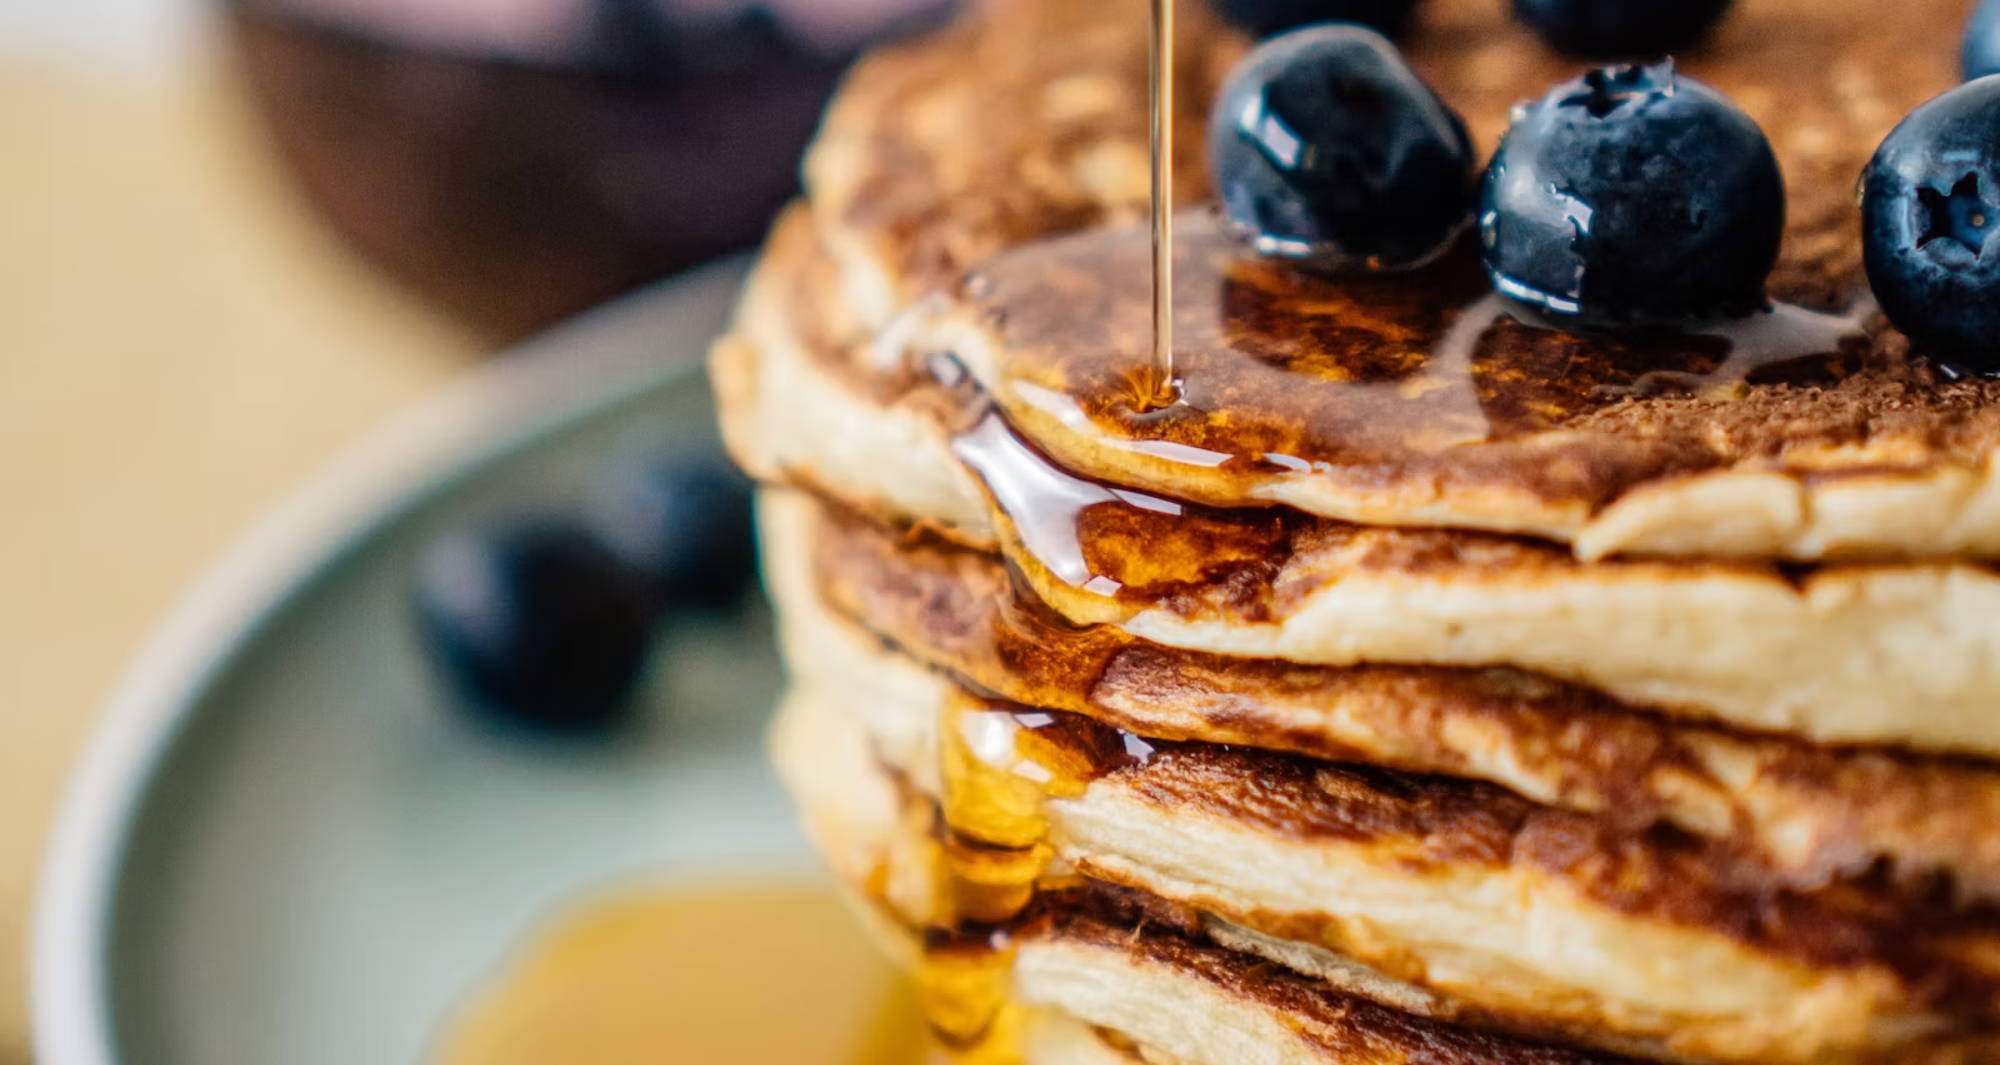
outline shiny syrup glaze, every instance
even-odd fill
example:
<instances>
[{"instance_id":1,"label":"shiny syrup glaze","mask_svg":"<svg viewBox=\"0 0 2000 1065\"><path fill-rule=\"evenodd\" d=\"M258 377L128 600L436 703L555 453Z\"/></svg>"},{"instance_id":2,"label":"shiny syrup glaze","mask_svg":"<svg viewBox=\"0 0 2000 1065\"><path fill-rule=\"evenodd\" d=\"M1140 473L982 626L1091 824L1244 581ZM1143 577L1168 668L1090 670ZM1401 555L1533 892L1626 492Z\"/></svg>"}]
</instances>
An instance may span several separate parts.
<instances>
[{"instance_id":1,"label":"shiny syrup glaze","mask_svg":"<svg viewBox=\"0 0 2000 1065\"><path fill-rule=\"evenodd\" d=\"M978 475L1026 552L1058 579L1076 588L1137 603L1158 603L1177 594L1274 570L1292 536L1317 520L1283 508L1208 506L1097 481L1061 467L1010 424L1009 413L1027 412L1091 443L1202 472L1281 476L1378 463L1394 467L1414 457L1457 463L1633 397L1677 391L1725 398L1753 381L1826 379L1841 373L1863 337L1859 314L1831 315L1785 305L1689 331L1580 336L1488 291L1475 261L1456 257L1421 275L1323 279L1248 254L1204 212L1185 220L1177 301L1181 400L1165 410L1145 411L1134 384L1145 382L1145 293L1117 279L1146 273L1143 234L1106 230L1005 256L971 286L993 307L1036 307L1035 314L989 313L1001 341L1000 387L1013 398L1000 405L948 354L927 357L933 378L959 394L964 416L951 441L954 454Z\"/></svg>"},{"instance_id":2,"label":"shiny syrup glaze","mask_svg":"<svg viewBox=\"0 0 2000 1065\"><path fill-rule=\"evenodd\" d=\"M1126 232L1090 234L1009 253L967 283L967 295L986 305L1008 359L999 387L1067 427L1089 426L1097 441L1175 464L1264 476L1485 445L1551 427L1580 412L1656 389L1727 390L1776 365L1831 353L1860 332L1854 320L1785 308L1694 337L1622 338L1591 345L1546 343L1561 334L1488 293L1476 267L1463 255L1415 277L1320 280L1244 254L1207 211L1191 214L1178 244L1161 143L1170 144L1171 83L1159 75L1172 68L1171 0L1154 0L1153 12L1153 209L1148 243ZM1153 756L1148 741L1076 715L1013 708L965 696L946 705L938 725L943 787L936 862L957 928L926 937L919 973L931 1027L956 1060L973 1065L1018 1063L1022 1008L1010 996L1013 951L1005 928L1029 910L1050 871L1047 801L1079 795L1102 772ZM1066 471L1024 440L959 363L943 354L926 368L964 403L952 451L980 477L1026 551L1061 581L1104 596L1159 601L1181 588L1267 571L1298 519L1281 511L1223 511L1103 483ZM1038 311L1033 319L992 309L1024 306Z\"/></svg>"},{"instance_id":3,"label":"shiny syrup glaze","mask_svg":"<svg viewBox=\"0 0 2000 1065\"><path fill-rule=\"evenodd\" d=\"M1339 454L1461 450L1544 429L1578 412L1658 390L1727 391L1781 364L1811 374L1837 372L1840 348L1861 333L1855 320L1784 307L1699 334L1615 338L1565 346L1563 373L1537 361L1560 332L1488 292L1473 263L1451 259L1416 285L1409 278L1321 280L1249 257L1203 213L1187 225L1174 294L1178 400L1164 409L1157 404L1158 325L1131 319L1138 302L1114 280L1141 276L1148 249L1127 233L1101 233L1012 254L968 284L978 298L1000 304L1022 297L1015 286L1062 286L1068 301L1043 330L1022 330L1021 319L991 314L1009 358L1000 386L1068 428L1090 424L1101 441L1170 462L1206 469L1305 472L1328 460L1313 439L1332 439ZM967 697L948 707L938 725L944 790L936 861L954 913L970 925L927 941L920 977L936 1033L959 1061L983 1065L1016 1063L1021 1009L1008 992L1013 953L1006 927L1029 911L1050 877L1047 801L1077 795L1101 773L1155 753L1151 742L1077 715L1016 709ZM963 365L949 354L933 354L925 365L936 384L960 398L953 454L977 474L1027 554L1059 580L1102 596L1157 603L1184 589L1268 578L1298 527L1314 520L1284 509L1220 509L1109 484L1065 470L1024 438ZM1292 432L1285 446L1243 450L1243 440L1268 441L1287 414L1320 435ZM1099 673L1119 650L1113 641L1057 673ZM999 628L1017 637L1051 620L1009 616ZM1029 638L1011 641L1016 655L1036 655Z\"/></svg>"},{"instance_id":4,"label":"shiny syrup glaze","mask_svg":"<svg viewBox=\"0 0 2000 1065\"><path fill-rule=\"evenodd\" d=\"M960 693L941 706L937 728L942 790L939 800L934 872L943 890L949 927L926 931L918 974L926 1015L939 1042L964 1065L1009 1065L1018 1061L1023 1009L1011 996L1013 949L1009 928L1026 914L1050 879L1053 855L1045 806L1052 799L1079 797L1092 780L1122 767L1144 764L1155 752L1148 741L1076 715L1028 709Z\"/></svg>"},{"instance_id":5,"label":"shiny syrup glaze","mask_svg":"<svg viewBox=\"0 0 2000 1065\"><path fill-rule=\"evenodd\" d=\"M1272 570L1300 517L1277 509L1225 510L1192 504L1101 483L1064 470L1025 441L996 411L989 411L953 440L953 453L977 473L1026 552L1059 580L1087 592L1135 603L1156 603L1182 591L1194 591L1238 576Z\"/></svg>"},{"instance_id":6,"label":"shiny syrup glaze","mask_svg":"<svg viewBox=\"0 0 2000 1065\"><path fill-rule=\"evenodd\" d=\"M1846 370L1865 340L1860 313L1833 315L1780 304L1742 319L1692 324L1684 329L1578 334L1492 294L1468 243L1428 271L1396 276L1319 277L1247 253L1210 212L1198 209L1181 217L1173 297L1179 403L1154 411L1140 401L1150 362L1149 244L1144 229L1105 230L1044 242L1001 255L967 282L965 296L991 332L1000 354L997 383L1009 408L1033 409L1098 444L1222 474L1271 475L1334 467L1392 466L1445 456L1459 464L1482 462L1477 452L1557 428L1634 396L1676 391L1725 396L1751 382L1830 380Z\"/></svg>"},{"instance_id":7,"label":"shiny syrup glaze","mask_svg":"<svg viewBox=\"0 0 2000 1065\"><path fill-rule=\"evenodd\" d=\"M1013 1065L1025 1016L1010 987L1017 940L1102 884L1055 866L1047 804L1082 796L1092 782L1114 775L1164 807L1211 810L1231 823L1300 840L1403 841L1413 869L1485 866L1539 869L1613 909L1706 929L1818 967L1887 966L1915 986L1932 986L1942 1008L1984 1015L1997 985L1985 949L1991 945L1992 912L1953 901L1934 882L1890 883L1873 872L1799 892L1772 887L1730 853L1669 829L1612 841L1595 815L1545 808L1489 785L1214 744L1152 740L1076 714L1031 709L962 692L942 705L937 723L944 789L937 806L933 871L948 900L937 928L925 933L920 983L936 1033L958 1061L979 1065ZM1230 914L1219 915L1276 937L1309 940L1320 932L1316 923ZM1366 960L1398 973L1390 956Z\"/></svg>"},{"instance_id":8,"label":"shiny syrup glaze","mask_svg":"<svg viewBox=\"0 0 2000 1065\"><path fill-rule=\"evenodd\" d=\"M996 927L1021 916L1033 902L1053 858L1045 806L1051 797L1075 797L1118 758L1148 758L1152 750L1136 737L1110 738L1111 729L1072 714L1015 711L962 695L946 702L937 725L941 773L938 863L955 919ZM960 1065L1019 1065L1023 1009L1010 993L1014 952L1003 931L967 935L961 930L944 940L929 938L922 945L919 980L932 1030ZM1170 408L1180 397L1175 369L1175 239L1173 177L1175 0L1152 0L1149 5L1150 161L1150 340L1147 365L1139 376L1135 405L1144 412ZM1008 445L1017 438L989 406L953 445L962 456L989 454L1011 465L1026 505L1048 493L1070 501L1057 509L1079 516L1107 501L1108 489L1059 476ZM1065 537L1059 518L1055 528L1036 527L1037 542L1055 558L1074 544L1076 557L1063 559L1068 578L1088 585L1094 578L1079 537ZM968 395L968 414L984 406L962 368L944 359L931 368L942 384ZM989 485L1009 483L1005 471L992 464Z\"/></svg>"}]
</instances>

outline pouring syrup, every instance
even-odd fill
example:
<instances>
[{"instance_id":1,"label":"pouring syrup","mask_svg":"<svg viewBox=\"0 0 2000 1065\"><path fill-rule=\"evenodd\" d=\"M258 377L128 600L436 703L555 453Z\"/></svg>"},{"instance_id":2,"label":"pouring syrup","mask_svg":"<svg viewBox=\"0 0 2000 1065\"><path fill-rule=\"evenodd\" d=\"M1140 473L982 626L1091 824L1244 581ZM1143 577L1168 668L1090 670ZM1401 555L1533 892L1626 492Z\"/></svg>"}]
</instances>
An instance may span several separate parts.
<instances>
[{"instance_id":1,"label":"pouring syrup","mask_svg":"<svg viewBox=\"0 0 2000 1065\"><path fill-rule=\"evenodd\" d=\"M1152 278L1152 337L1149 373L1144 382L1139 406L1142 411L1158 410L1172 405L1180 397L1174 369L1173 264L1174 225L1173 218L1175 0L1151 0L1149 51L1150 57L1150 138Z\"/></svg>"}]
</instances>

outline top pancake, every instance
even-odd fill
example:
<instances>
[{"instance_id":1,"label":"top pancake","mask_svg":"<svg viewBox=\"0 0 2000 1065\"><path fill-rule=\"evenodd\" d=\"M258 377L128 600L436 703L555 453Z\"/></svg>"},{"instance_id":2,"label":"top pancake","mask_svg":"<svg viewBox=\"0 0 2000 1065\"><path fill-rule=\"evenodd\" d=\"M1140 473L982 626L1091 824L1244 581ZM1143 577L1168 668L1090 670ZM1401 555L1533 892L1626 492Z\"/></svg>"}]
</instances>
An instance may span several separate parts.
<instances>
[{"instance_id":1,"label":"top pancake","mask_svg":"<svg viewBox=\"0 0 2000 1065\"><path fill-rule=\"evenodd\" d=\"M1287 508L1202 508L1074 477L1025 444L939 359L924 374L869 371L870 345L841 341L839 315L827 316L809 216L795 211L777 229L713 364L725 433L736 456L762 480L805 488L892 524L925 526L975 548L998 549L1035 598L1075 624L1107 624L1150 642L1215 654L1330 666L1381 663L1514 667L1594 688L1630 706L1832 743L1898 744L1933 750L2000 754L2000 577L1991 566L1971 562L1797 567L1688 559L1576 561L1565 548L1520 537L1456 530L1373 527L1311 517Z\"/></svg>"},{"instance_id":2,"label":"top pancake","mask_svg":"<svg viewBox=\"0 0 2000 1065\"><path fill-rule=\"evenodd\" d=\"M1185 403L1159 414L1134 415L1132 381L1145 363L1148 284L1144 232L1101 228L1140 219L1146 202L1144 10L1138 0L1082 5L1016 0L979 9L953 29L864 63L832 112L807 168L818 227L860 322L879 331L913 303L927 304L888 339L958 355L1020 431L1064 466L1103 479L1220 507L1281 503L1350 522L1478 528L1567 540L1585 558L1620 553L1830 559L2000 555L2000 382L1943 382L1879 316L1813 317L1790 308L1719 336L1586 336L1510 318L1488 303L1469 247L1429 271L1393 278L1314 280L1249 259L1197 215L1179 249ZM1963 0L1913 0L1887 20L1861 0L1745 0L1703 52L1681 58L1682 69L1730 94L1766 127L1786 172L1790 202L1785 248L1770 295L1825 312L1866 307L1852 182L1880 139L1912 107L1954 83L1952 45ZM1433 0L1407 52L1488 149L1504 130L1509 106L1576 72L1484 0ZM1204 198L1198 137L1215 84L1244 44L1190 4L1181 70L1183 199ZM1772 366L1774 352L1812 357Z\"/></svg>"}]
</instances>

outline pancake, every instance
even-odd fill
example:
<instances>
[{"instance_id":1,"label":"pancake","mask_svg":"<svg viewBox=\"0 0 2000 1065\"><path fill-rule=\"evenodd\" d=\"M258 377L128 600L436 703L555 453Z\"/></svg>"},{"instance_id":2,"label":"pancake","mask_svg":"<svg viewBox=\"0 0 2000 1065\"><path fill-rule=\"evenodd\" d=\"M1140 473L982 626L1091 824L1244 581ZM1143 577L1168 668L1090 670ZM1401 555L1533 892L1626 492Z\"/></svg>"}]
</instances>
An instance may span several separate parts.
<instances>
[{"instance_id":1,"label":"pancake","mask_svg":"<svg viewBox=\"0 0 2000 1065\"><path fill-rule=\"evenodd\" d=\"M1256 776L1228 768L1228 752L1162 748L1158 756L1100 776L1078 798L1051 800L1046 811L1058 865L1164 902L1148 908L1246 952L1311 976L1326 986L1435 1020L1632 1050L1663 1058L1740 1062L1950 1061L1984 1039L1979 1020L1912 1006L1911 994L1937 996L1942 984L1915 978L1891 993L1882 961L1834 955L1857 945L1854 920L1868 907L1852 896L1808 916L1784 895L1765 896L1754 918L1766 933L1787 925L1813 948L1784 961L1768 940L1754 947L1690 928L1703 891L1729 891L1687 867L1642 887L1646 875L1628 852L1594 873L1623 881L1626 909L1586 901L1555 881L1505 884L1488 877L1474 851L1489 842L1495 811L1446 802L1427 784L1321 767L1312 784L1261 765ZM877 754L856 719L860 703L809 685L790 701L777 741L780 766L809 818L821 817L818 778L839 778L832 791L851 790ZM905 814L880 816L893 827L882 844L920 889L900 893L906 919L927 924L955 911L911 834L923 825ZM1976 957L1985 936L1934 930L1940 954ZM1045 1001L1126 1032L1125 1017L1099 1018L1064 992ZM876 771L882 809L895 806L896 781L921 777ZM1588 839L1567 838L1571 874L1593 864ZM1514 838L1516 869L1533 863L1531 832ZM1743 898L1716 898L1713 913L1750 914ZM1677 902L1646 914L1648 891L1677 894ZM1313 901L1273 910L1270 899L1288 891ZM1922 938L1922 919L1880 914ZM1415 840L1408 815L1420 806L1428 823ZM1910 942L1888 934L1873 948L1897 952ZM883 890L879 862L858 877ZM1592 980L1572 986L1564 976L1595 969ZM1360 858L1356 848L1388 847L1378 859ZM1230 842L1231 833L1262 841L1247 849Z\"/></svg>"},{"instance_id":2,"label":"pancake","mask_svg":"<svg viewBox=\"0 0 2000 1065\"><path fill-rule=\"evenodd\" d=\"M733 458L756 478L767 483L811 483L878 513L926 517L953 529L961 540L988 548L996 545L976 478L941 449L938 427L947 410L928 393L912 390L913 379L893 360L876 363L877 348L853 320L805 207L797 204L779 216L762 257L746 282L732 332L719 339L709 360L722 431Z\"/></svg>"},{"instance_id":3,"label":"pancake","mask_svg":"<svg viewBox=\"0 0 2000 1065\"><path fill-rule=\"evenodd\" d=\"M1624 1058L1522 1041L1407 1012L1205 940L1192 930L1164 925L1159 914L1130 905L1130 897L1101 889L1051 892L1000 937L1003 990L996 1012L1018 1007L1076 1019L1145 1048L1142 1056L1158 1065L1239 1065L1244 1062L1305 1065L1612 1065ZM922 932L938 914L917 891L896 889L933 881L933 858L911 834L894 777L868 768L865 739L836 715L818 713L797 696L781 712L773 731L773 757L821 853L871 917L867 922L898 956L927 958L919 965L953 965L952 949L982 938Z\"/></svg>"},{"instance_id":4,"label":"pancake","mask_svg":"<svg viewBox=\"0 0 2000 1065\"><path fill-rule=\"evenodd\" d=\"M1140 0L1080 4L1046 0L976 0L957 24L927 38L879 51L857 64L833 102L804 164L806 185L818 204L825 242L840 264L841 293L870 332L882 330L903 309L991 254L1056 232L1144 218L1150 204L1146 15ZM1208 101L1247 41L1218 24L1204 3L1183 3L1179 15L1177 97L1191 103L1178 114L1176 189L1189 201L1204 194L1207 186L1201 148Z\"/></svg>"},{"instance_id":5,"label":"pancake","mask_svg":"<svg viewBox=\"0 0 2000 1065\"><path fill-rule=\"evenodd\" d=\"M763 479L805 486L887 520L935 528L972 546L997 546L1043 600L1074 623L1114 625L1156 643L1195 651L1323 665L1375 663L1514 667L1600 690L1624 703L1746 730L1791 733L1822 743L1879 744L1988 755L2000 750L2000 579L1991 567L1965 562L1784 567L1772 564L1618 559L1586 564L1546 541L1460 531L1355 526L1282 508L1219 511L1105 486L1056 468L983 410L978 395L916 374L868 375L870 348L819 334L812 290L823 264L811 226L797 213L781 222L740 309L739 339L719 347L716 366L726 431L738 459Z\"/></svg>"},{"instance_id":6,"label":"pancake","mask_svg":"<svg viewBox=\"0 0 2000 1065\"><path fill-rule=\"evenodd\" d=\"M1217 243L1198 229L1181 249L1187 402L1159 415L1133 416L1133 376L1143 365L1146 284L1141 233L1101 233L992 258L1040 238L1137 219L1146 202L1143 7L1137 0L1088 5L1022 0L989 6L948 33L864 61L833 108L806 170L818 228L836 260L841 288L871 334L913 306L919 347L958 353L1024 435L1063 464L1091 476L1211 505L1287 505L1342 520L1522 532L1570 543L1586 559L1625 553L1815 560L2000 555L2000 383L1941 381L1894 330L1867 314L1852 181L1884 134L1915 105L1956 83L1953 50L1941 31L1963 17L1961 0L1915 0L1884 20L1869 3L1771 0L1742 5L1706 48L1679 58L1682 69L1731 95L1766 127L1788 178L1788 230L1770 294L1814 310L1857 312L1842 330L1793 308L1708 336L1625 338L1580 335L1505 318L1454 348L1446 337L1484 290L1465 255L1419 275L1315 284L1255 263L1219 262ZM1412 62L1466 120L1482 149L1496 143L1512 105L1577 72L1485 0L1435 0L1406 46ZM1180 141L1195 151L1214 81L1243 46L1190 4ZM1206 195L1198 159L1182 159L1188 200ZM1777 355L1837 353L1806 368L1765 366Z\"/></svg>"},{"instance_id":7,"label":"pancake","mask_svg":"<svg viewBox=\"0 0 2000 1065\"><path fill-rule=\"evenodd\" d=\"M998 561L940 539L899 533L788 492L765 492L760 508L769 584L787 623L825 631L830 608L962 683L1013 702L1081 714L1148 736L1239 745L1490 781L1541 803L1589 812L1612 829L1643 830L1660 821L1728 845L1767 867L1789 887L1810 889L1883 863L1901 880L1941 875L1967 898L2000 899L2000 774L1983 764L1813 745L1690 725L1628 710L1597 694L1511 671L1379 666L1321 668L1193 654L1152 645L1107 626L1067 626L1021 596ZM885 705L905 703L919 693L876 688L908 671L874 672L849 657L816 667L823 676L845 667ZM814 647L805 634L787 642Z\"/></svg>"},{"instance_id":8,"label":"pancake","mask_svg":"<svg viewBox=\"0 0 2000 1065\"><path fill-rule=\"evenodd\" d=\"M1156 1062L1609 1062L1638 1057L1714 1065L1961 1065L2000 1060L2000 844L1985 838L2000 720L2000 385L1936 368L1866 302L1850 177L1902 113L1955 81L1947 36L1963 0L1916 0L1888 21L1859 1L1751 0L1683 67L1738 99L1769 131L1791 184L1785 248L1763 313L1671 331L1584 334L1492 298L1469 243L1411 275L1317 280L1247 257L1203 208L1199 131L1214 85L1245 42L1186 4L1181 68L1180 402L1136 412L1146 330L1144 4L991 0L943 31L863 62L832 109L806 167L809 202L781 218L713 365L728 443L759 480L818 496L766 502L767 564L795 686L774 730L774 756L821 851L915 960L934 1029L969 1061L1019 1059L1038 1031L1061 1031L1053 1057L1110 1049ZM1513 104L1574 73L1485 0L1429 0L1410 57L1490 148Z\"/></svg>"},{"instance_id":9,"label":"pancake","mask_svg":"<svg viewBox=\"0 0 2000 1065\"><path fill-rule=\"evenodd\" d=\"M1779 890L1765 871L1675 832L1606 835L1590 817L1533 805L1487 785L1344 766L1241 748L1144 740L1065 715L993 707L854 631L788 608L785 646L802 692L791 711L823 738L845 726L868 738L820 739L817 758L864 747L918 793L945 804L946 818L969 842L978 889L956 905L982 920L1004 919L1025 901L987 871L1017 869L1014 859L991 860L987 846L1029 857L1046 842L1055 866L1140 890L1236 930L1276 960L1338 955L1451 1004L1452 1015L1517 1032L1646 1046L1694 1059L1748 1062L1872 1060L1915 1034L1962 1033L1988 1024L1994 986L1981 958L2000 947L1994 918L1861 878L1809 893ZM1012 762L1018 744L1022 764L995 780L983 766ZM867 761L824 769L865 776ZM1024 813L1040 795L1042 814Z\"/></svg>"}]
</instances>

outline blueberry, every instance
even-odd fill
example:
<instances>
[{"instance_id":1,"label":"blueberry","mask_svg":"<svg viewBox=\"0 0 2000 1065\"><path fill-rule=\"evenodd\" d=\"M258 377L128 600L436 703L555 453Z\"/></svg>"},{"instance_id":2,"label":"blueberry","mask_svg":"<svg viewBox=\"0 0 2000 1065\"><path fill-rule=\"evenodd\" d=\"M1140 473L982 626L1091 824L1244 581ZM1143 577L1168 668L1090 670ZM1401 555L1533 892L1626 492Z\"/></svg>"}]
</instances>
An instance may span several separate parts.
<instances>
[{"instance_id":1,"label":"blueberry","mask_svg":"<svg viewBox=\"0 0 2000 1065\"><path fill-rule=\"evenodd\" d=\"M722 606L739 598L755 573L756 561L750 484L718 451L661 446L634 452L610 471L596 491L591 510L595 528L628 564L645 574L661 606Z\"/></svg>"},{"instance_id":2,"label":"blueberry","mask_svg":"<svg viewBox=\"0 0 2000 1065\"><path fill-rule=\"evenodd\" d=\"M2000 0L1984 0L1975 10L1966 23L1960 54L1961 72L1964 79L1971 80L2000 72Z\"/></svg>"},{"instance_id":3,"label":"blueberry","mask_svg":"<svg viewBox=\"0 0 2000 1065\"><path fill-rule=\"evenodd\" d=\"M419 560L414 606L419 630L442 674L471 707L503 722L559 732L583 732L620 719L648 655L652 610L645 582L596 536L576 523L552 517L528 516L450 532L429 545Z\"/></svg>"},{"instance_id":4,"label":"blueberry","mask_svg":"<svg viewBox=\"0 0 2000 1065\"><path fill-rule=\"evenodd\" d=\"M1607 324L1696 318L1748 312L1761 304L1763 284L1778 256L1785 214L1784 188L1777 161L1757 123L1712 89L1674 72L1669 63L1596 69L1520 109L1488 167L1481 189L1480 228L1487 271L1499 291L1554 314Z\"/></svg>"},{"instance_id":5,"label":"blueberry","mask_svg":"<svg viewBox=\"0 0 2000 1065\"><path fill-rule=\"evenodd\" d=\"M1419 0L1216 0L1225 17L1260 38L1320 22L1351 22L1368 26L1386 34L1401 35L1409 29Z\"/></svg>"},{"instance_id":6,"label":"blueberry","mask_svg":"<svg viewBox=\"0 0 2000 1065\"><path fill-rule=\"evenodd\" d=\"M1656 57L1688 48L1699 41L1730 6L1730 0L1513 0L1516 15L1552 46L1565 53L1589 57Z\"/></svg>"},{"instance_id":7,"label":"blueberry","mask_svg":"<svg viewBox=\"0 0 2000 1065\"><path fill-rule=\"evenodd\" d=\"M1959 368L2000 374L2000 95L2000 77L1971 81L1920 106L1889 134L1862 175L1863 259L1874 292L1891 321L1926 351Z\"/></svg>"},{"instance_id":8,"label":"blueberry","mask_svg":"<svg viewBox=\"0 0 2000 1065\"><path fill-rule=\"evenodd\" d=\"M1211 115L1209 142L1213 180L1231 227L1252 240L1259 252L1320 269L1410 269L1434 260L1453 242L1468 220L1473 156L1464 125L1410 69L1393 45L1377 33L1354 25L1326 25L1297 30L1264 43L1243 59L1226 82Z\"/></svg>"}]
</instances>

